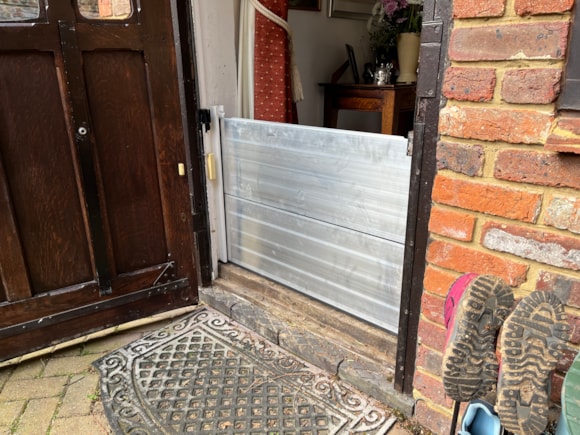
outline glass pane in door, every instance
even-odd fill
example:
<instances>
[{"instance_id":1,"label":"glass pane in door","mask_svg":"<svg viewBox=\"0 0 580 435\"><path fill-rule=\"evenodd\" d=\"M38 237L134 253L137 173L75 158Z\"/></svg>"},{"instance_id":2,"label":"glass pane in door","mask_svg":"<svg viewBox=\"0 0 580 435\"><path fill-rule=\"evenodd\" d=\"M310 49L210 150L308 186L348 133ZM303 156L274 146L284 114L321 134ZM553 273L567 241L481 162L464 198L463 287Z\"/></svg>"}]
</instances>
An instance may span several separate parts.
<instances>
[{"instance_id":1,"label":"glass pane in door","mask_svg":"<svg viewBox=\"0 0 580 435\"><path fill-rule=\"evenodd\" d=\"M0 22L17 22L38 19L40 15L40 0L0 0Z\"/></svg>"},{"instance_id":2,"label":"glass pane in door","mask_svg":"<svg viewBox=\"0 0 580 435\"><path fill-rule=\"evenodd\" d=\"M130 17L132 14L133 9L131 0L78 0L78 6L80 14L85 18L97 20L124 20Z\"/></svg>"}]
</instances>

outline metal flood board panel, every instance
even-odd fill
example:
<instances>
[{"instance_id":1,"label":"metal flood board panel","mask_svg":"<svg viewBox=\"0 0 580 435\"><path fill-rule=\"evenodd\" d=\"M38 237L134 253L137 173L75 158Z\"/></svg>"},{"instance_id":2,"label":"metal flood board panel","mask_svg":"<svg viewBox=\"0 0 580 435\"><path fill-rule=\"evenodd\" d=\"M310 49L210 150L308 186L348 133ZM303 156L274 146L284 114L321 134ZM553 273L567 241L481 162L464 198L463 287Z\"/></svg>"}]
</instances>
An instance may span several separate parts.
<instances>
[{"instance_id":1,"label":"metal flood board panel","mask_svg":"<svg viewBox=\"0 0 580 435\"><path fill-rule=\"evenodd\" d=\"M406 140L402 137L238 119L224 119L222 148L227 230L228 257L231 261L393 332L397 332L399 311L410 164L410 157L406 156Z\"/></svg>"},{"instance_id":2,"label":"metal flood board panel","mask_svg":"<svg viewBox=\"0 0 580 435\"><path fill-rule=\"evenodd\" d=\"M226 196L226 217L228 224L228 252L231 261L258 273L395 333L398 327L398 322L403 255L403 245L355 231L238 198Z\"/></svg>"},{"instance_id":3,"label":"metal flood board panel","mask_svg":"<svg viewBox=\"0 0 580 435\"><path fill-rule=\"evenodd\" d=\"M406 154L407 143L403 137L245 120L226 119L223 155L224 173L224 189L226 194L254 201L334 224L362 231L383 238L404 243L409 186L410 158Z\"/></svg>"}]
</instances>

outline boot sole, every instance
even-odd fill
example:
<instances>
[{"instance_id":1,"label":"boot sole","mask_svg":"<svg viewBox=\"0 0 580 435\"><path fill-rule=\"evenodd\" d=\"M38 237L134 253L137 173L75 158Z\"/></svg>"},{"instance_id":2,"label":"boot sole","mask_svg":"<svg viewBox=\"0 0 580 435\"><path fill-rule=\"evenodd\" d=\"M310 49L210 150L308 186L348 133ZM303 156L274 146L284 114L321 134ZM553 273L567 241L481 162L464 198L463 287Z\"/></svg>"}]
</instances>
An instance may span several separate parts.
<instances>
[{"instance_id":1,"label":"boot sole","mask_svg":"<svg viewBox=\"0 0 580 435\"><path fill-rule=\"evenodd\" d=\"M561 303L555 295L549 292L537 291L523 299L506 321L500 337L502 366L498 387L497 403L496 407L504 428L519 435L535 435L543 432L548 422L549 398L549 386L551 373L562 356L568 336L567 318Z\"/></svg>"},{"instance_id":2,"label":"boot sole","mask_svg":"<svg viewBox=\"0 0 580 435\"><path fill-rule=\"evenodd\" d=\"M464 402L483 397L497 383L498 364L495 352L497 333L513 304L514 299L512 289L500 278L489 275L483 275L475 278L466 288L456 308L454 329L445 350L443 358L443 382L446 394L454 400Z\"/></svg>"}]
</instances>

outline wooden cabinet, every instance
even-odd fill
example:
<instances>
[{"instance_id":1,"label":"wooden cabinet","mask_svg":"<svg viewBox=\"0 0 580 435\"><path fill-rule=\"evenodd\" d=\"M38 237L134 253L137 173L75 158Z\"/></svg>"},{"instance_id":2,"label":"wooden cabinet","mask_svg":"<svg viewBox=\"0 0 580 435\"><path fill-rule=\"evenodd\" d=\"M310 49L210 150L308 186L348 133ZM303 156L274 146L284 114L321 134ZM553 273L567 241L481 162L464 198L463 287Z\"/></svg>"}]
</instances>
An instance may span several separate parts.
<instances>
[{"instance_id":1,"label":"wooden cabinet","mask_svg":"<svg viewBox=\"0 0 580 435\"><path fill-rule=\"evenodd\" d=\"M338 110L349 110L373 112L378 112L382 113L381 124L381 133L406 136L409 131L413 129L413 118L416 92L415 84L400 84L379 86L371 84L325 84L321 84L324 88L324 127L337 128Z\"/></svg>"}]
</instances>

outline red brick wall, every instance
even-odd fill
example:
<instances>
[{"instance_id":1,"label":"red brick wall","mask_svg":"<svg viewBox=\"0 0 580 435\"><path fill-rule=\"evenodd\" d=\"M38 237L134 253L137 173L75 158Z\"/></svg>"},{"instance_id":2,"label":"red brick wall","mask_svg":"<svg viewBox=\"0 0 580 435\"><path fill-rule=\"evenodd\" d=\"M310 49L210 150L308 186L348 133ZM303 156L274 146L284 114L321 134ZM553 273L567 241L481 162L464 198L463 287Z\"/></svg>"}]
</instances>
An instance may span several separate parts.
<instances>
[{"instance_id":1,"label":"red brick wall","mask_svg":"<svg viewBox=\"0 0 580 435\"><path fill-rule=\"evenodd\" d=\"M513 287L518 299L537 289L556 292L565 305L572 328L572 344L577 349L580 342L580 154L554 152L553 139L563 128L567 146L574 146L579 141L570 139L570 132L580 135L580 121L561 117L555 106L564 69L573 0L454 0L452 31L448 51L450 63L444 78L443 93L448 100L440 115L440 141L437 152L437 173L432 193L433 205L429 227L430 241L427 251L414 391L417 400L416 415L420 422L438 433L448 434L453 405L443 392L440 367L445 337L443 322L443 304L447 290L456 277L465 272L489 273L502 277ZM561 380L575 353L569 351L560 363L554 376L552 400L559 403Z\"/></svg>"}]
</instances>

